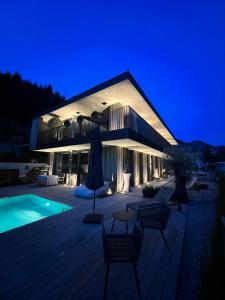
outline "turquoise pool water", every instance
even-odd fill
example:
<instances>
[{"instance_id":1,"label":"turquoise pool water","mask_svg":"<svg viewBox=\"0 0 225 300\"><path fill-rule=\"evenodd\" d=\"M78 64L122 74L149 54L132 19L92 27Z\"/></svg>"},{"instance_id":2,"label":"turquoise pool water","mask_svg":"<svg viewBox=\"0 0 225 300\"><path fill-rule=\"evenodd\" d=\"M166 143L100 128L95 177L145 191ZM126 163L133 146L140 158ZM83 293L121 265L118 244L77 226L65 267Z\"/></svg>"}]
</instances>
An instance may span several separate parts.
<instances>
[{"instance_id":1,"label":"turquoise pool water","mask_svg":"<svg viewBox=\"0 0 225 300\"><path fill-rule=\"evenodd\" d=\"M53 215L61 213L68 210L72 209L73 207L62 203L50 200L31 194L27 194L23 195L1 199L0 200L0 233L28 224Z\"/></svg>"}]
</instances>

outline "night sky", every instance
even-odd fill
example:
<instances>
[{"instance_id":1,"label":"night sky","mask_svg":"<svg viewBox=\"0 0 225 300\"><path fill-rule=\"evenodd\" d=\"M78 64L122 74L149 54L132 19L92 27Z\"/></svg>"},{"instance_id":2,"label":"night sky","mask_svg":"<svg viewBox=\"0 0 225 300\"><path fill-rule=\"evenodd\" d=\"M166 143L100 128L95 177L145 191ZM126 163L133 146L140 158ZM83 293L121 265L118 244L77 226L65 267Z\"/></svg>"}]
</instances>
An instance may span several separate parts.
<instances>
[{"instance_id":1,"label":"night sky","mask_svg":"<svg viewBox=\"0 0 225 300\"><path fill-rule=\"evenodd\" d=\"M216 145L225 144L225 0L208 0L171 1L110 0L98 1L94 0L68 1L23 1L0 1L0 71L19 72L23 78L42 84L52 84L54 90L59 92L67 98L86 90L125 71L130 71L177 138L185 141L200 140Z\"/></svg>"}]
</instances>

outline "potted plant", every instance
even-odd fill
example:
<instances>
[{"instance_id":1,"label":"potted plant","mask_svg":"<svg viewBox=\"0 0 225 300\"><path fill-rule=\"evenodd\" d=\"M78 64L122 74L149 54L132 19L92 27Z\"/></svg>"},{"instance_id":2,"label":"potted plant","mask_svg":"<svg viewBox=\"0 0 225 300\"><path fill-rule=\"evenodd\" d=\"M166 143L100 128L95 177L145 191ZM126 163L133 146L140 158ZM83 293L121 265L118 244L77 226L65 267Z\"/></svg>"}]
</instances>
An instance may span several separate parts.
<instances>
[{"instance_id":1,"label":"potted plant","mask_svg":"<svg viewBox=\"0 0 225 300\"><path fill-rule=\"evenodd\" d=\"M63 125L62 121L57 117L55 117L51 118L48 122L48 128L51 129L58 127Z\"/></svg>"}]
</instances>

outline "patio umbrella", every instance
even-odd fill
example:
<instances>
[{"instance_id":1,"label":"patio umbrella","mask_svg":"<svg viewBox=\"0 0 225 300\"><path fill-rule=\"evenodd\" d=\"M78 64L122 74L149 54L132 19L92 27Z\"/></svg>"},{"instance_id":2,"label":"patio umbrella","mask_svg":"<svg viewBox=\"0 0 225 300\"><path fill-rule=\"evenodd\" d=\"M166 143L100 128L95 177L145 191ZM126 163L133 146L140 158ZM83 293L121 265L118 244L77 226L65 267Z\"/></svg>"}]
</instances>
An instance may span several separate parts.
<instances>
[{"instance_id":1,"label":"patio umbrella","mask_svg":"<svg viewBox=\"0 0 225 300\"><path fill-rule=\"evenodd\" d=\"M93 137L91 143L91 147L89 159L88 169L88 173L86 181L86 187L92 190L93 190L93 213L91 214L87 214L84 219L85 224L86 223L100 223L102 220L102 214L96 214L95 211L95 191L99 188L104 185L103 175L102 168L102 145L99 134L99 128L95 128L94 132L93 133Z\"/></svg>"}]
</instances>

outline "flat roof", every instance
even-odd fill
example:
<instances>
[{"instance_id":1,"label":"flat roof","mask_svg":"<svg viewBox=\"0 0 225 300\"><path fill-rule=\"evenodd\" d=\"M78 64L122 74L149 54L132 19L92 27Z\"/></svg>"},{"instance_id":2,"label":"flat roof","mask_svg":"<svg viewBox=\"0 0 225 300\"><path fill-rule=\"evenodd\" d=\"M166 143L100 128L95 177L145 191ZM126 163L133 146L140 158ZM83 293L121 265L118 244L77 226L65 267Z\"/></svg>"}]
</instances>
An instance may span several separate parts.
<instances>
[{"instance_id":1,"label":"flat roof","mask_svg":"<svg viewBox=\"0 0 225 300\"><path fill-rule=\"evenodd\" d=\"M76 112L78 112L82 115L89 115L94 111L103 111L108 106L116 103L120 103L124 106L130 106L135 111L148 123L162 136L172 145L176 145L177 143L176 139L167 126L157 111L153 106L130 72L125 72L86 91L67 100L66 102L52 108L36 116L36 117L40 117L50 113L59 116L62 120L76 116Z\"/></svg>"}]
</instances>

